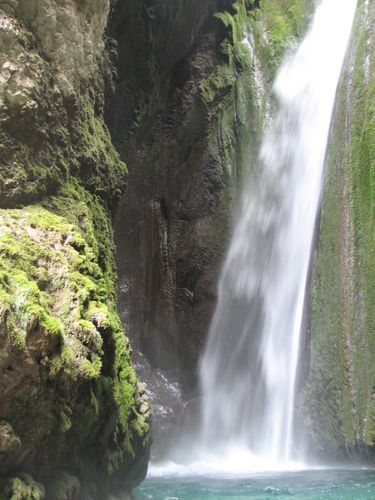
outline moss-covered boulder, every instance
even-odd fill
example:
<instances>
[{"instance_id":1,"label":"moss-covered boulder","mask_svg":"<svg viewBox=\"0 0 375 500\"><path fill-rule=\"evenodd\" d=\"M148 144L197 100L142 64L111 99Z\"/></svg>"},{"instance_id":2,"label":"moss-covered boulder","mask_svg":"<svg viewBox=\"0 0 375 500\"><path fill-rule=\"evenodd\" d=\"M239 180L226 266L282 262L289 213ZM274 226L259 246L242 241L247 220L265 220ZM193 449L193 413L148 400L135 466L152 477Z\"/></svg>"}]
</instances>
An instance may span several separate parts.
<instances>
[{"instance_id":1,"label":"moss-covered boulder","mask_svg":"<svg viewBox=\"0 0 375 500\"><path fill-rule=\"evenodd\" d=\"M5 499L20 500L41 500L46 499L45 490L42 484L35 482L31 476L23 473L21 477L13 477L3 481L0 478L0 487Z\"/></svg>"}]
</instances>

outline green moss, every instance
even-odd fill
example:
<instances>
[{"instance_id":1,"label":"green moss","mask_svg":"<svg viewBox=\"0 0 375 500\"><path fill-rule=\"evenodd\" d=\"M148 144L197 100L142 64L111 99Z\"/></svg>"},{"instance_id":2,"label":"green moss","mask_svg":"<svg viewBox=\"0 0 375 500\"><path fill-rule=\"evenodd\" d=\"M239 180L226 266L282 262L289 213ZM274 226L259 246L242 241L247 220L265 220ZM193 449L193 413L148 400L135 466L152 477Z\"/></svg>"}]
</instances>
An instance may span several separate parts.
<instances>
[{"instance_id":1,"label":"green moss","mask_svg":"<svg viewBox=\"0 0 375 500\"><path fill-rule=\"evenodd\" d=\"M60 413L60 428L61 432L65 433L69 431L71 429L72 425L71 416L72 418L72 411L70 407L66 405L65 405L63 410Z\"/></svg>"},{"instance_id":2,"label":"green moss","mask_svg":"<svg viewBox=\"0 0 375 500\"><path fill-rule=\"evenodd\" d=\"M113 339L115 356L113 370L115 375L113 380L107 379L107 384L101 386L105 393L112 393L119 410L119 420L117 426L117 436L120 440L117 455L122 457L122 461L118 462L111 455L109 468L113 473L128 456L134 456L133 442L138 439L146 439L149 429L149 424L143 422L136 409L137 396L135 371L131 368L129 344L123 332L120 320L117 311L117 300L115 288L116 281L112 232L112 228L107 214L97 199L91 197L87 199L79 186L70 185L68 189L62 191L59 197L48 200L48 205L68 219L73 223L80 221L85 239L91 251L91 259L94 263L100 261L101 266L94 269L88 265L83 267L86 271L90 270L96 274L95 283L90 280L80 283L81 296L84 302L83 318L79 323L87 332L94 327L95 331L99 331ZM97 378L101 365L100 360L97 356L89 363L85 361L84 372L86 377ZM136 433L131 426L130 422L132 418L140 421ZM99 400L95 398L93 409L97 413L100 399L105 397L103 393ZM121 446L121 439L125 441L124 447Z\"/></svg>"},{"instance_id":3,"label":"green moss","mask_svg":"<svg viewBox=\"0 0 375 500\"><path fill-rule=\"evenodd\" d=\"M109 317L109 312L108 307L104 304L96 302L90 302L86 315L90 322L91 322L97 327L101 329L106 329L110 328L111 324Z\"/></svg>"},{"instance_id":4,"label":"green moss","mask_svg":"<svg viewBox=\"0 0 375 500\"><path fill-rule=\"evenodd\" d=\"M204 104L209 105L222 97L231 90L237 81L240 74L251 69L252 59L245 39L250 34L254 39L254 56L258 58L261 63L263 71L267 76L268 80L272 80L284 54L304 31L311 11L311 6L307 6L306 0L264 0L260 2L260 8L254 8L254 2L244 0L233 3L234 15L226 11L216 13L215 17L226 27L229 34L221 44L221 52L224 57L224 62L218 64L208 80L201 84L201 94Z\"/></svg>"},{"instance_id":5,"label":"green moss","mask_svg":"<svg viewBox=\"0 0 375 500\"><path fill-rule=\"evenodd\" d=\"M375 445L375 433L373 407L373 393L375 385L375 369L373 361L375 354L375 261L374 255L375 243L375 84L374 55L375 41L371 33L371 20L375 21L375 5L369 8L369 16L367 20L362 17L360 9L358 19L360 34L357 40L357 50L352 85L353 93L350 104L350 130L349 157L351 188L351 199L353 210L355 260L355 287L359 309L353 320L353 375L352 382L355 395L355 427L357 439L369 445Z\"/></svg>"},{"instance_id":6,"label":"green moss","mask_svg":"<svg viewBox=\"0 0 375 500\"><path fill-rule=\"evenodd\" d=\"M112 143L109 132L101 117L96 116L91 105L84 106L84 114L76 131L78 137L75 143L75 148L73 157L71 172L79 178L90 192L101 197L107 201L110 206L119 198L124 187L124 180L127 173L126 165L121 161L117 152Z\"/></svg>"},{"instance_id":7,"label":"green moss","mask_svg":"<svg viewBox=\"0 0 375 500\"><path fill-rule=\"evenodd\" d=\"M92 360L91 361L87 359L83 360L83 361L80 368L81 368L84 378L89 379L95 379L99 377L101 372L102 363L101 359L98 355L94 355Z\"/></svg>"},{"instance_id":8,"label":"green moss","mask_svg":"<svg viewBox=\"0 0 375 500\"><path fill-rule=\"evenodd\" d=\"M0 142L4 147L0 149L0 161L2 168L0 179L0 207L12 207L34 202L54 193L66 184L67 179L71 174L92 193L101 197L110 207L116 202L124 188L127 171L124 163L120 160L102 116L94 112L95 104L87 97L79 105L70 123L59 123L56 130L51 129L46 135L45 124L35 123L35 133L37 137L39 127L44 130L38 141L38 148L32 143L37 139L33 137L30 145L30 138L24 137L23 131L8 130L9 126L0 132Z\"/></svg>"},{"instance_id":9,"label":"green moss","mask_svg":"<svg viewBox=\"0 0 375 500\"><path fill-rule=\"evenodd\" d=\"M215 18L226 27L228 32L228 37L223 40L221 44L221 53L224 59L221 63L216 65L215 69L208 79L201 83L201 96L203 101L207 106L220 99L232 89L236 82L240 73L250 67L249 55L243 43L243 40L247 25L250 20L250 13L253 11L252 2L243 0L234 3L233 7L235 11L233 15L226 11L215 13Z\"/></svg>"},{"instance_id":10,"label":"green moss","mask_svg":"<svg viewBox=\"0 0 375 500\"><path fill-rule=\"evenodd\" d=\"M124 463L116 462L113 472L128 463L133 455L136 441L145 438L123 416L130 415L137 420L137 390L135 376L128 377L129 385L126 391L118 389L125 384L122 372L130 370L130 350L118 317L113 239L110 212L125 187L126 165L120 160L102 116L102 73L99 67L97 73L67 98L52 96L53 74L48 70L40 74L43 90L36 109L28 115L7 116L0 131L0 342L7 349L1 356L9 356L9 365L16 366L16 378L24 368L27 373L20 384L13 383L8 398L14 396L7 418L17 423L24 448L30 451L21 466L27 471L37 466L48 475L58 467L76 470L82 480L99 476L105 488L107 462L112 462L111 454L121 456ZM35 498L31 492L18 496L21 485L14 480L14 498ZM69 497L79 495L79 481L75 477ZM46 498L56 498L49 491Z\"/></svg>"},{"instance_id":11,"label":"green moss","mask_svg":"<svg viewBox=\"0 0 375 500\"><path fill-rule=\"evenodd\" d=\"M41 327L48 336L48 334L57 335L62 335L63 333L63 328L60 320L51 316L47 315L43 315L41 319L40 324Z\"/></svg>"},{"instance_id":12,"label":"green moss","mask_svg":"<svg viewBox=\"0 0 375 500\"><path fill-rule=\"evenodd\" d=\"M149 428L137 411L137 380L130 361L130 349L117 312L116 282L112 230L109 215L100 198L90 193L71 177L71 182L55 196L45 199L41 205L34 205L21 210L0 210L0 320L15 348L23 350L26 356L35 331L45 346L43 365L50 382L65 380L65 384L74 384L76 388L70 395L70 401L59 413L59 430L65 434L74 436L78 444L92 432L98 432L100 423L111 406L117 407L118 420L115 424L115 445L108 455L108 470L113 472L134 457L136 443L146 439ZM99 382L95 393L92 388L85 391L87 401L84 415L77 414L78 408L83 402L76 391L79 386ZM111 377L102 375L103 363L114 363L110 367ZM48 341L49 337L58 339L57 343Z\"/></svg>"},{"instance_id":13,"label":"green moss","mask_svg":"<svg viewBox=\"0 0 375 500\"><path fill-rule=\"evenodd\" d=\"M273 79L277 70L286 51L292 47L296 40L305 30L311 14L312 8L311 2L304 0L260 0L260 9L253 11L253 20L252 24L256 45L257 54L268 74L269 79Z\"/></svg>"},{"instance_id":14,"label":"green moss","mask_svg":"<svg viewBox=\"0 0 375 500\"><path fill-rule=\"evenodd\" d=\"M204 102L207 104L214 102L219 92L226 92L232 88L236 81L236 78L232 68L228 64L223 66L218 66L216 70L210 79L208 83L204 83L201 87L201 96Z\"/></svg>"},{"instance_id":15,"label":"green moss","mask_svg":"<svg viewBox=\"0 0 375 500\"><path fill-rule=\"evenodd\" d=\"M5 489L6 498L10 500L41 500L43 497L43 492L41 488L38 484L33 482L30 478L27 482L16 477L7 481Z\"/></svg>"}]
</instances>

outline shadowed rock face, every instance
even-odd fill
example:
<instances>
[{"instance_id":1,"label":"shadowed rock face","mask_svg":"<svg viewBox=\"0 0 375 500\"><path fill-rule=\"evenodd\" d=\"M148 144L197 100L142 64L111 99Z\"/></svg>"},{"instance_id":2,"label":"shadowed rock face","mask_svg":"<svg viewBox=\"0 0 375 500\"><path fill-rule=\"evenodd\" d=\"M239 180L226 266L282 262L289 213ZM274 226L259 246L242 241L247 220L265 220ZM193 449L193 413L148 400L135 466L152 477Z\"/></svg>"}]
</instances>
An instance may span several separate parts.
<instances>
[{"instance_id":1,"label":"shadowed rock face","mask_svg":"<svg viewBox=\"0 0 375 500\"><path fill-rule=\"evenodd\" d=\"M254 123L245 114L258 98L250 82L249 56L242 44L242 30L246 12L245 3L226 1L190 1L143 2L119 0L114 5L109 24L109 35L115 40L118 50L116 86L108 91L107 121L115 144L129 168L128 188L116 213L115 226L123 319L130 327L134 341L155 367L179 370L186 387L191 388L195 381L195 370L216 301L216 281L230 231L233 203L240 174L241 139L248 134L254 155L257 140L256 117L259 110L254 111ZM232 25L215 17L215 13L224 10ZM224 54L226 44L229 52Z\"/></svg>"}]
</instances>

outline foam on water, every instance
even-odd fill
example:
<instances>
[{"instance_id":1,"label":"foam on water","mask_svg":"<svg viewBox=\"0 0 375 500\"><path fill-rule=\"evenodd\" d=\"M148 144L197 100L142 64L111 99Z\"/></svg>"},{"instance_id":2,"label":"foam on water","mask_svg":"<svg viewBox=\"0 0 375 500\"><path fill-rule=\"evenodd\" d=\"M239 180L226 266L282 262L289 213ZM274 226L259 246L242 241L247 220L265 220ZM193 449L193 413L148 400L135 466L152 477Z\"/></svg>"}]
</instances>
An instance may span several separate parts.
<instances>
[{"instance_id":1,"label":"foam on water","mask_svg":"<svg viewBox=\"0 0 375 500\"><path fill-rule=\"evenodd\" d=\"M249 450L243 449L231 449L227 454L220 456L216 454L205 453L201 458L197 457L196 461L185 464L178 463L171 461L155 464L150 464L148 473L148 477L170 477L176 476L180 477L201 476L238 477L273 471L286 472L300 471L305 469L304 464L292 461L288 462L271 462L261 457L254 456Z\"/></svg>"}]
</instances>

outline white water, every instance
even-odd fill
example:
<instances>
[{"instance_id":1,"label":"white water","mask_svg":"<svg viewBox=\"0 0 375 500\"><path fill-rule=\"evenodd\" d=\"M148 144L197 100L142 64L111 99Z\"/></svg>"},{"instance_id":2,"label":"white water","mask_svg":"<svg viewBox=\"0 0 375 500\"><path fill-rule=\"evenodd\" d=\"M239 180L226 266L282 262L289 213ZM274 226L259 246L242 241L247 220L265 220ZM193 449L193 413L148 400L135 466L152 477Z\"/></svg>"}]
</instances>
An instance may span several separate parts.
<instances>
[{"instance_id":1,"label":"white water","mask_svg":"<svg viewBox=\"0 0 375 500\"><path fill-rule=\"evenodd\" d=\"M321 192L325 154L336 90L349 37L357 0L323 0L317 8L310 30L294 55L285 61L277 76L274 91L278 101L278 110L264 138L258 166L243 200L241 212L226 259L219 284L219 298L200 368L200 376L203 395L203 427L201 441L201 461L196 462L198 467L211 463L213 470L217 461L221 468L230 471L233 464L252 470L288 468L298 453L293 453L293 413L298 356L307 281L315 224Z\"/></svg>"}]
</instances>

